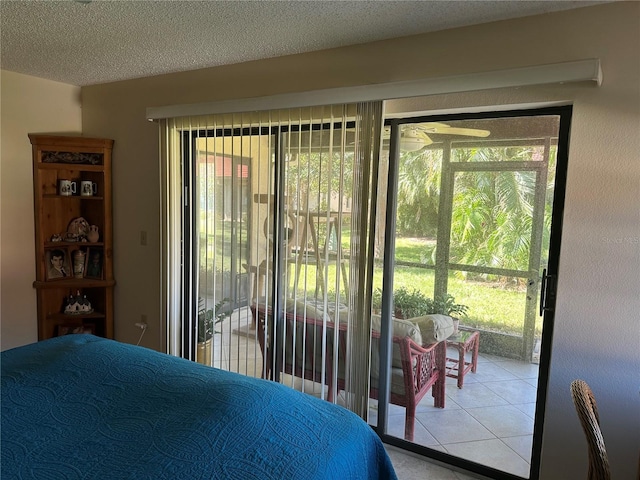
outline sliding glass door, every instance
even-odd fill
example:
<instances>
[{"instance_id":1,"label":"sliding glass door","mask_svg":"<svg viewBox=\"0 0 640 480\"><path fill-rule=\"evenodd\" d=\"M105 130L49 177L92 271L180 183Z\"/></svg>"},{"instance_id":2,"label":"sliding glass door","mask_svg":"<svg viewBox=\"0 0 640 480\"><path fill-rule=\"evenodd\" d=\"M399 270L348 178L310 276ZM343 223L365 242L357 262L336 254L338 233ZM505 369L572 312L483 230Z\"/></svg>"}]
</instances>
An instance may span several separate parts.
<instances>
[{"instance_id":1,"label":"sliding glass door","mask_svg":"<svg viewBox=\"0 0 640 480\"><path fill-rule=\"evenodd\" d=\"M391 273L385 276L382 266L377 270L376 287L381 304L391 300L395 317L408 319L420 327L423 340L428 334L420 317L442 314L458 318L456 331L447 338L445 407L440 409L432 396L425 396L416 407L413 438L406 438L407 409L391 404L383 416L390 436L403 440L402 445L452 462L496 476L500 471L527 478L537 470L534 432L540 435L543 408L548 364L540 362L543 340L551 334L552 316L540 317L541 280L557 267L557 257L550 256L552 227L558 229L564 174L568 138L569 107L543 110L442 117L403 118L387 121L385 132L389 146L389 166L389 180L397 192L393 202L388 202L386 221L396 224L391 244L384 249ZM379 406L374 404L371 417L374 424L380 416Z\"/></svg>"},{"instance_id":2,"label":"sliding glass door","mask_svg":"<svg viewBox=\"0 0 640 480\"><path fill-rule=\"evenodd\" d=\"M274 381L350 408L368 421L388 443L496 478L536 477L538 467L553 315L554 276L557 272L570 108L434 117L394 118L381 123L381 109L350 106L204 117L176 122L173 132L179 132L181 175L174 190L181 203L180 290L182 355L208 365Z\"/></svg>"}]
</instances>

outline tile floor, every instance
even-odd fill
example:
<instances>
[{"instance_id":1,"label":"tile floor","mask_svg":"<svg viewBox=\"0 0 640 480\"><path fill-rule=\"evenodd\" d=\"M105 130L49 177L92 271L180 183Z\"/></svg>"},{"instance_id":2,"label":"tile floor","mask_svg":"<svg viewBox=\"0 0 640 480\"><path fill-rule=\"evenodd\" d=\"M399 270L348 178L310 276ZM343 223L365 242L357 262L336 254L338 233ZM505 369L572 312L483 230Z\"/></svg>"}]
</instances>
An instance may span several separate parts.
<instances>
[{"instance_id":1,"label":"tile floor","mask_svg":"<svg viewBox=\"0 0 640 480\"><path fill-rule=\"evenodd\" d=\"M523 477L529 477L529 471L537 385L538 366L480 353L477 372L465 375L463 388L458 390L455 378L447 378L446 391L446 407L442 409L435 408L431 397L427 394L417 408L414 442ZM404 408L390 405L388 427L389 434L402 438L404 434ZM376 421L375 413L368 419L372 423Z\"/></svg>"},{"instance_id":2,"label":"tile floor","mask_svg":"<svg viewBox=\"0 0 640 480\"><path fill-rule=\"evenodd\" d=\"M477 373L468 372L465 376L463 389L458 389L454 378L447 378L446 391L446 407L442 409L433 407L433 398L427 394L417 408L414 438L415 443L442 451L523 477L528 477L534 419L538 370L538 365L516 361L479 353ZM239 372L247 375L260 376L262 363L260 349L255 338L255 331L249 330L246 315L232 315L231 322L216 339L214 366ZM394 463L402 473L400 479L424 478L425 468L443 473L428 478L456 479L473 478L437 465L394 447L390 447L390 454ZM388 433L401 439L404 435L404 407L389 405ZM315 395L320 395L320 387L286 375L282 382ZM369 422L375 424L377 417L377 402L372 400ZM455 356L454 350L448 356Z\"/></svg>"},{"instance_id":3,"label":"tile floor","mask_svg":"<svg viewBox=\"0 0 640 480\"><path fill-rule=\"evenodd\" d=\"M475 480L479 478L486 478L479 476L472 476L459 471L454 470L418 455L387 445L386 448L395 470L397 476L399 480L422 480L426 479L433 480Z\"/></svg>"}]
</instances>

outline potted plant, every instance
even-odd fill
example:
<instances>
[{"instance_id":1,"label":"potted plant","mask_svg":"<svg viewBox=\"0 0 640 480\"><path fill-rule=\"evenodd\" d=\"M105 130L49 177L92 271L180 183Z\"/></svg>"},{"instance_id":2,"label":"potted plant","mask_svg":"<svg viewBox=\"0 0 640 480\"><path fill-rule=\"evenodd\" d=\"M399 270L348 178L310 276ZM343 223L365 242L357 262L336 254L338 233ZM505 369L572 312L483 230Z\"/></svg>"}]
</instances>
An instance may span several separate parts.
<instances>
[{"instance_id":1,"label":"potted plant","mask_svg":"<svg viewBox=\"0 0 640 480\"><path fill-rule=\"evenodd\" d=\"M393 300L394 302L394 317L399 318L408 319L427 315L436 314L446 315L452 318L454 326L454 332L457 333L459 322L459 316L466 315L468 308L466 305L456 303L455 297L449 294L438 295L433 299L429 298L422 292L416 289L410 290L404 286L394 290ZM377 288L373 295L373 306L374 311L380 308L381 302L381 290Z\"/></svg>"},{"instance_id":2,"label":"potted plant","mask_svg":"<svg viewBox=\"0 0 640 480\"><path fill-rule=\"evenodd\" d=\"M459 315L466 315L468 308L466 305L456 303L454 296L447 294L436 296L432 302L430 314L438 314L447 315L452 318L454 326L454 334L458 333L459 319Z\"/></svg>"},{"instance_id":3,"label":"potted plant","mask_svg":"<svg viewBox=\"0 0 640 480\"><path fill-rule=\"evenodd\" d=\"M453 317L463 315L465 315L469 307L455 302L455 297L449 294L442 295L436 296L432 302L432 311L428 313L430 313L447 315Z\"/></svg>"},{"instance_id":4,"label":"potted plant","mask_svg":"<svg viewBox=\"0 0 640 480\"><path fill-rule=\"evenodd\" d=\"M214 330L216 325L223 321L227 317L231 315L227 309L222 309L229 299L225 298L215 304L213 308L205 309L204 298L199 298L198 321L198 340L196 360L199 364L212 365L212 345L214 333L221 333Z\"/></svg>"},{"instance_id":5,"label":"potted plant","mask_svg":"<svg viewBox=\"0 0 640 480\"><path fill-rule=\"evenodd\" d=\"M400 287L394 291L393 299L394 303L394 316L397 318L402 318L406 319L426 315L430 313L432 302L432 300L423 293L416 289L410 290L404 287Z\"/></svg>"}]
</instances>

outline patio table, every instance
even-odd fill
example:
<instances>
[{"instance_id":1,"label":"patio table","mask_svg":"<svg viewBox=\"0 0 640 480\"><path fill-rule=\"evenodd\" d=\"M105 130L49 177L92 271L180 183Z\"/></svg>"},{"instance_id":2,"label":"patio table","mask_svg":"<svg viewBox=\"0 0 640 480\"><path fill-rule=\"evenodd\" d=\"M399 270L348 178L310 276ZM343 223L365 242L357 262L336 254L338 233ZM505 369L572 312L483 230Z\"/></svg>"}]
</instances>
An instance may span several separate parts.
<instances>
[{"instance_id":1,"label":"patio table","mask_svg":"<svg viewBox=\"0 0 640 480\"><path fill-rule=\"evenodd\" d=\"M462 389L464 380L464 375L470 371L475 374L477 367L477 363L479 343L479 331L460 330L457 334L449 337L446 341L447 347L451 347L456 349L458 353L458 359L446 357L446 374L448 377L457 378L457 387ZM470 360L465 359L467 352L471 352L471 356Z\"/></svg>"}]
</instances>

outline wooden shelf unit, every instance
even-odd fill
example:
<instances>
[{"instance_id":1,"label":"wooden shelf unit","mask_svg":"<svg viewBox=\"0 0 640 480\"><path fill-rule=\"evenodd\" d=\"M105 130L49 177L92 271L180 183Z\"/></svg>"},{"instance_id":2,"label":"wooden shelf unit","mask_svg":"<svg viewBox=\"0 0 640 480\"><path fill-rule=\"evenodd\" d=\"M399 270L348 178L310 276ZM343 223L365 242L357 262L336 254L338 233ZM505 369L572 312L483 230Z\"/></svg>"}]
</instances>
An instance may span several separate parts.
<instances>
[{"instance_id":1,"label":"wooden shelf unit","mask_svg":"<svg viewBox=\"0 0 640 480\"><path fill-rule=\"evenodd\" d=\"M79 137L29 134L33 155L34 204L36 275L33 285L37 293L37 309L38 339L43 340L57 335L61 327L85 327L97 335L113 339L113 292L115 281L113 276L111 170L113 140ZM67 232L71 221L82 217L87 224L97 226L99 235L98 241L69 241L63 237ZM91 301L92 311L73 315L63 313L68 297L79 293ZM57 250L64 252L66 278L51 278L49 271L52 253ZM78 250L84 253L86 259L82 273L73 275L73 254ZM59 180L70 180L76 183L76 194L65 196L59 194ZM97 192L91 196L80 196L80 181L90 181L96 184ZM99 273L87 271L90 256L99 254L101 258ZM63 240L53 240L56 235L62 236Z\"/></svg>"}]
</instances>

